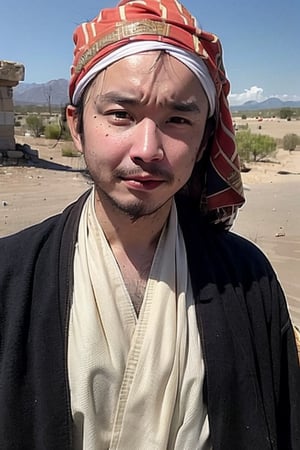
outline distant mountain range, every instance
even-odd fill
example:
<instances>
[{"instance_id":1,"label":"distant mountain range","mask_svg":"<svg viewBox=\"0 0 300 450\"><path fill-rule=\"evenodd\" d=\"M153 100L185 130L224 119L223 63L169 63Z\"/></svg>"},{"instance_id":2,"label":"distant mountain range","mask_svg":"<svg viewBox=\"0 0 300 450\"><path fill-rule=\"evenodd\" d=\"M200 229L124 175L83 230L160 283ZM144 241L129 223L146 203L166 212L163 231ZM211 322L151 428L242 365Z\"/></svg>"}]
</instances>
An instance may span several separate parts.
<instances>
[{"instance_id":1,"label":"distant mountain range","mask_svg":"<svg viewBox=\"0 0 300 450\"><path fill-rule=\"evenodd\" d=\"M14 105L36 105L40 106L49 105L49 103L53 106L63 106L69 102L68 93L68 81L65 79L59 79L57 80L52 80L46 83L30 83L32 84L25 83L21 83L14 88L13 93Z\"/></svg>"},{"instance_id":2,"label":"distant mountain range","mask_svg":"<svg viewBox=\"0 0 300 450\"><path fill-rule=\"evenodd\" d=\"M50 104L53 106L63 106L69 101L68 96L68 80L64 79L59 79L40 84L34 83L30 84L26 83L21 83L14 88L14 105L38 105L45 106ZM298 108L300 107L300 101L288 101L284 102L275 97L272 97L262 102L248 101L241 105L235 105L230 108L232 112L243 111L254 111L270 109L280 109L285 107Z\"/></svg>"},{"instance_id":3,"label":"distant mountain range","mask_svg":"<svg viewBox=\"0 0 300 450\"><path fill-rule=\"evenodd\" d=\"M271 97L262 102L252 101L248 101L241 105L235 105L230 107L232 112L245 111L255 111L286 108L288 107L291 108L300 108L300 101L283 101L276 97Z\"/></svg>"}]
</instances>

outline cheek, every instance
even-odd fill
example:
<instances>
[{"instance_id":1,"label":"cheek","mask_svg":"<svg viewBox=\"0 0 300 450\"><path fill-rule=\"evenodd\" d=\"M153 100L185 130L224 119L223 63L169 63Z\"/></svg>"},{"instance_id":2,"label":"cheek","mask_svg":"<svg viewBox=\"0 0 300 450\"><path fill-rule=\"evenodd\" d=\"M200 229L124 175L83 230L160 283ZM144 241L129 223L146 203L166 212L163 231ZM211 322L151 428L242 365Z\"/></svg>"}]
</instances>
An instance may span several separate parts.
<instances>
[{"instance_id":1,"label":"cheek","mask_svg":"<svg viewBox=\"0 0 300 450\"><path fill-rule=\"evenodd\" d=\"M127 140L119 135L115 135L112 131L110 126L105 126L102 124L98 124L92 127L87 127L85 131L85 140L84 151L86 159L93 164L93 160L96 165L113 169L122 163L122 161L126 158L128 145Z\"/></svg>"},{"instance_id":2,"label":"cheek","mask_svg":"<svg viewBox=\"0 0 300 450\"><path fill-rule=\"evenodd\" d=\"M187 147L178 161L178 165L181 166L184 171L187 171L192 170L193 167L196 162L199 151L199 148L194 145L193 147L191 146Z\"/></svg>"},{"instance_id":3,"label":"cheek","mask_svg":"<svg viewBox=\"0 0 300 450\"><path fill-rule=\"evenodd\" d=\"M191 175L195 164L198 152L198 149L188 149L181 157L177 159L176 163L174 165L174 170L176 178L178 184L183 185L187 182Z\"/></svg>"},{"instance_id":4,"label":"cheek","mask_svg":"<svg viewBox=\"0 0 300 450\"><path fill-rule=\"evenodd\" d=\"M84 129L85 141L88 145L88 148L93 148L102 143L104 139L109 137L109 127L105 126L105 124L101 121L97 115L90 113L92 114L87 114L84 118Z\"/></svg>"},{"instance_id":5,"label":"cheek","mask_svg":"<svg viewBox=\"0 0 300 450\"><path fill-rule=\"evenodd\" d=\"M102 122L97 119L97 116L93 115L95 116L91 116L91 118L84 123L86 123L85 130L86 134L90 136L96 136L99 134L103 134L104 127Z\"/></svg>"}]
</instances>

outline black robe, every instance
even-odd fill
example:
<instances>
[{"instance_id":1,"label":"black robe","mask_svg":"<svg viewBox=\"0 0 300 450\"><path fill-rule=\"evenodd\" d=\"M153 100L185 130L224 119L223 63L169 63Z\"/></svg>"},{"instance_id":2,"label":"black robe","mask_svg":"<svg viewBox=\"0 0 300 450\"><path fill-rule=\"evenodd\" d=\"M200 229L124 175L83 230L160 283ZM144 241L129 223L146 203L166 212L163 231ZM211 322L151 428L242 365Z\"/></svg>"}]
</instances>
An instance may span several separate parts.
<instances>
[{"instance_id":1,"label":"black robe","mask_svg":"<svg viewBox=\"0 0 300 450\"><path fill-rule=\"evenodd\" d=\"M178 198L177 202L179 219L184 235L196 306L198 325L201 337L206 371L204 393L207 404L213 450L235 450L300 449L300 373L293 331L284 296L274 272L269 263L257 247L241 237L207 224L193 207ZM72 422L67 367L67 349L69 314L72 297L74 252L81 210L86 198L86 194L62 213L14 235L0 239L0 450L72 450Z\"/></svg>"}]
</instances>

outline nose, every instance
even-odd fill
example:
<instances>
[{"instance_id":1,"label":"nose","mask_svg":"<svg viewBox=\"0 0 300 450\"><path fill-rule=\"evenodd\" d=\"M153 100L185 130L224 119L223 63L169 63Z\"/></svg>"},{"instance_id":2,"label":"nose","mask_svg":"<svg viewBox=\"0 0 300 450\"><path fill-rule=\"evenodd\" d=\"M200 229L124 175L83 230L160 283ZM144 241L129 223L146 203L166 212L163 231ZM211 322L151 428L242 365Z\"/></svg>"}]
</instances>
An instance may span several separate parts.
<instances>
[{"instance_id":1,"label":"nose","mask_svg":"<svg viewBox=\"0 0 300 450\"><path fill-rule=\"evenodd\" d=\"M161 136L161 132L154 121L149 118L145 118L135 126L133 137L133 141L130 152L130 156L133 161L137 162L141 161L146 162L150 162L162 160L164 157L164 152L162 147Z\"/></svg>"}]
</instances>

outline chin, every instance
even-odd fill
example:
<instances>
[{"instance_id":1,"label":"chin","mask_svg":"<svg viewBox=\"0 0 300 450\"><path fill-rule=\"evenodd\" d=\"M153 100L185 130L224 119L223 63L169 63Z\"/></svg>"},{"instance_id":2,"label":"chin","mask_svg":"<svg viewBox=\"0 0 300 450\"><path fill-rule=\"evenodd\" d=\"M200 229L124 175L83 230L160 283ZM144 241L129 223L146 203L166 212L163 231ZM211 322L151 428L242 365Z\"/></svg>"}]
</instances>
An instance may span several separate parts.
<instances>
[{"instance_id":1,"label":"chin","mask_svg":"<svg viewBox=\"0 0 300 450\"><path fill-rule=\"evenodd\" d=\"M170 201L169 197L165 202L153 203L147 199L142 199L136 198L132 199L118 199L109 195L105 192L97 189L99 199L102 204L104 208L112 208L116 212L128 216L133 222L143 217L148 216L154 214L166 205Z\"/></svg>"},{"instance_id":2,"label":"chin","mask_svg":"<svg viewBox=\"0 0 300 450\"><path fill-rule=\"evenodd\" d=\"M152 213L151 209L149 212L148 208L149 209L144 203L140 201L136 201L135 203L129 203L125 204L117 203L115 201L115 206L119 211L128 216L133 220L136 220L146 215L148 215Z\"/></svg>"}]
</instances>

